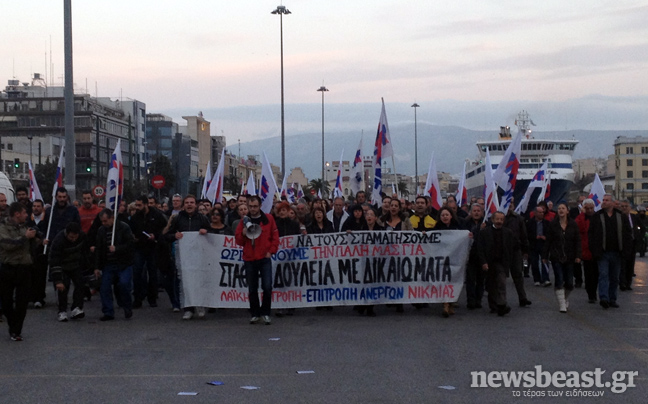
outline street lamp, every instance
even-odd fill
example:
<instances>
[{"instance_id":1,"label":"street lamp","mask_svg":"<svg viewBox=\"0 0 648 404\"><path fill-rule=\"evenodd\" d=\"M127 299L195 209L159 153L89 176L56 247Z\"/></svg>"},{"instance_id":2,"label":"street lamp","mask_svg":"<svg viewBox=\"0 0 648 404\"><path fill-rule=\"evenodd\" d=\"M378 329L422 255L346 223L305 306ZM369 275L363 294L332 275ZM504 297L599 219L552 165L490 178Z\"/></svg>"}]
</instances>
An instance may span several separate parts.
<instances>
[{"instance_id":1,"label":"street lamp","mask_svg":"<svg viewBox=\"0 0 648 404\"><path fill-rule=\"evenodd\" d=\"M29 139L30 151L30 157L29 161L31 165L32 159L32 146L33 134L30 133L27 137Z\"/></svg>"},{"instance_id":2,"label":"street lamp","mask_svg":"<svg viewBox=\"0 0 648 404\"><path fill-rule=\"evenodd\" d=\"M271 12L273 14L279 14L280 18L280 36L281 58L281 165L282 175L286 174L285 173L285 136L284 113L284 85L283 62L283 31L282 24L283 14L292 14L285 6L281 5Z\"/></svg>"},{"instance_id":3,"label":"street lamp","mask_svg":"<svg viewBox=\"0 0 648 404\"><path fill-rule=\"evenodd\" d=\"M322 175L321 177L323 182L324 180L325 174L325 170L324 166L325 162L324 153L324 103L324 93L328 91L330 91L324 86L322 86L316 91L321 92L322 96Z\"/></svg>"},{"instance_id":4,"label":"street lamp","mask_svg":"<svg viewBox=\"0 0 648 404\"><path fill-rule=\"evenodd\" d=\"M418 152L417 139L417 108L421 106L416 103L410 106L414 108L415 118L415 175L416 193L418 196L419 188L418 165L418 161L417 156Z\"/></svg>"}]
</instances>

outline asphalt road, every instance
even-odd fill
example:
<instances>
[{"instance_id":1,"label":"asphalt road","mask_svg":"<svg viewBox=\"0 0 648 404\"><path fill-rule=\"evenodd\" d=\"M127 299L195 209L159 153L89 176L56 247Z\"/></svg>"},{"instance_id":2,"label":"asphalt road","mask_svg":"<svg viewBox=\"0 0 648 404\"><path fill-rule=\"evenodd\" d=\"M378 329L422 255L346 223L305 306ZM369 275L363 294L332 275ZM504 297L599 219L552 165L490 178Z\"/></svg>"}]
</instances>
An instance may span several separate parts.
<instances>
[{"instance_id":1,"label":"asphalt road","mask_svg":"<svg viewBox=\"0 0 648 404\"><path fill-rule=\"evenodd\" d=\"M522 309L515 304L510 315L500 318L484 310L467 312L463 294L455 317L442 319L440 304L420 311L406 305L404 315L390 309L378 306L376 318L360 317L349 308L335 308L334 312L298 309L294 317L274 318L272 326L249 325L246 310L219 310L202 320L181 321L181 313L172 313L167 297L161 294L159 308L139 308L131 320L125 320L120 312L115 322L99 323L100 307L98 296L86 305L87 319L58 324L51 292L45 309L29 309L23 333L25 342L11 342L6 333L0 340L0 403L390 403L494 403L523 402L644 403L648 401L648 260L638 258L633 292L620 292L619 309L604 310L597 304L588 304L585 291L579 288L572 293L570 312L559 314L552 288L537 288L527 279L527 290L533 306ZM471 371L534 371L539 364L544 372L605 370L602 381L611 381L613 371L637 371L635 386L615 395L609 387L580 390L604 393L602 397L573 398L563 395L574 389L552 388L471 387ZM518 302L509 279L509 303ZM196 392L196 396L178 396L179 392ZM256 390L244 390L240 386L256 386ZM206 384L214 380L224 384L216 386ZM546 397L528 397L531 391ZM562 391L562 398L547 396ZM297 371L314 371L302 375Z\"/></svg>"}]
</instances>

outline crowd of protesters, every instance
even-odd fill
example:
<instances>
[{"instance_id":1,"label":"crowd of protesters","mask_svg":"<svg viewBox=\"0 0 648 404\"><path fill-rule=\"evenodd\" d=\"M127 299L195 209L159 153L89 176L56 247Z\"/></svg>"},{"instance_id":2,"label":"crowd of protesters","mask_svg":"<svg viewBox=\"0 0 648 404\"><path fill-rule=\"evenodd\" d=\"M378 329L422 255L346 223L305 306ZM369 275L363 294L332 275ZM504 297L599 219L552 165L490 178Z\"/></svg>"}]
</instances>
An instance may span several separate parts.
<instances>
[{"instance_id":1,"label":"crowd of protesters","mask_svg":"<svg viewBox=\"0 0 648 404\"><path fill-rule=\"evenodd\" d=\"M181 307L181 285L174 259L176 242L187 232L233 235L242 248L247 281L250 293L250 323L271 324L272 256L278 249L280 236L363 231L429 231L468 230L472 243L466 266L465 286L468 310L481 309L485 292L489 311L502 317L511 311L506 294L506 279L512 277L520 307L531 306L525 290L525 278L532 278L535 287L553 287L560 312L567 312L571 291L584 286L589 303L598 303L605 309L618 307L618 291L631 291L636 253L644 257L647 220L644 207L638 207L635 215L628 200L615 201L612 195L605 194L598 213L593 200L582 197L571 203L541 203L525 217L515 213L513 203L507 212L496 212L484 221L484 198L473 198L461 207L451 195L438 210L431 207L429 198L420 195L412 201L384 195L381 203L372 205L363 191L352 199L301 199L294 203L277 199L270 214L262 213L260 197L241 195L220 204L190 196L173 195L170 206L150 196L141 196L131 203L121 202L116 212L94 201L90 191L83 191L81 201L71 201L65 188L57 189L53 206L47 206L40 200L30 201L25 187L16 190L17 201L8 206L6 196L0 193L0 309L8 324L11 340L21 341L23 323L30 303L37 309L44 307L48 284L56 297L58 322L85 318L84 303L98 293L102 308L101 321L110 321L116 318L115 302L128 320L145 302L152 308L158 307L159 291L165 291L174 312L181 312L184 320L203 317L215 308ZM361 315L375 316L374 305L353 307ZM455 304L444 303L441 313L445 318L454 314ZM248 232L249 226L259 226L262 235L255 239ZM293 315L293 309L276 311L275 316ZM264 293L261 303L258 295L259 279ZM393 305L396 312L404 312L403 304ZM428 304L415 304L416 309L425 309ZM67 304L71 288L72 304Z\"/></svg>"}]
</instances>

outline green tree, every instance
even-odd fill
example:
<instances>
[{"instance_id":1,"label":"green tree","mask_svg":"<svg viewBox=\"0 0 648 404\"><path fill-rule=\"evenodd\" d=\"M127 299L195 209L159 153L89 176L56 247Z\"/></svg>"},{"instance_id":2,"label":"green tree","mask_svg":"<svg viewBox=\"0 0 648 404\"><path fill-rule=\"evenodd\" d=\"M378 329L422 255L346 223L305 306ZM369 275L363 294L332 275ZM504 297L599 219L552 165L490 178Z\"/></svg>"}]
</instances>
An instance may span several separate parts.
<instances>
[{"instance_id":1,"label":"green tree","mask_svg":"<svg viewBox=\"0 0 648 404\"><path fill-rule=\"evenodd\" d=\"M410 195L407 184L405 181L399 181L397 185L398 189L403 197L406 198Z\"/></svg>"},{"instance_id":2,"label":"green tree","mask_svg":"<svg viewBox=\"0 0 648 404\"><path fill-rule=\"evenodd\" d=\"M162 155L155 155L150 166L149 171L149 180L156 175L162 175L165 179L165 186L160 190L162 195L170 195L170 190L174 188L176 180L174 171L173 166L170 161L166 156ZM149 183L148 188L149 192L155 190Z\"/></svg>"},{"instance_id":3,"label":"green tree","mask_svg":"<svg viewBox=\"0 0 648 404\"><path fill-rule=\"evenodd\" d=\"M58 163L58 157L56 157L51 163L48 156L44 164L37 165L34 173L38 186L44 199L44 203L51 203L51 193L53 189Z\"/></svg>"},{"instance_id":4,"label":"green tree","mask_svg":"<svg viewBox=\"0 0 648 404\"><path fill-rule=\"evenodd\" d=\"M330 190L330 186L328 182L318 178L319 179L314 179L309 182L308 186L308 190L314 190L316 194L321 191L322 196L326 196L329 194Z\"/></svg>"}]
</instances>

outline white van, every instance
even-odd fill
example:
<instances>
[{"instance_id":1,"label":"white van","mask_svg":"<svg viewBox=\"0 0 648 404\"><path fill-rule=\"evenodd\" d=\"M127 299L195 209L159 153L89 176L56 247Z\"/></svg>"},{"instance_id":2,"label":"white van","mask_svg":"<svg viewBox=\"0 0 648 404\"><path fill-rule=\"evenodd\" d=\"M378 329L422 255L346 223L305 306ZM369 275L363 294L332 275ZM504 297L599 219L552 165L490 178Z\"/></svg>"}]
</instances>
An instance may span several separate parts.
<instances>
[{"instance_id":1,"label":"white van","mask_svg":"<svg viewBox=\"0 0 648 404\"><path fill-rule=\"evenodd\" d=\"M7 204L10 204L15 201L15 192L13 187L10 181L4 172L0 172L0 193L4 193L7 199Z\"/></svg>"}]
</instances>

